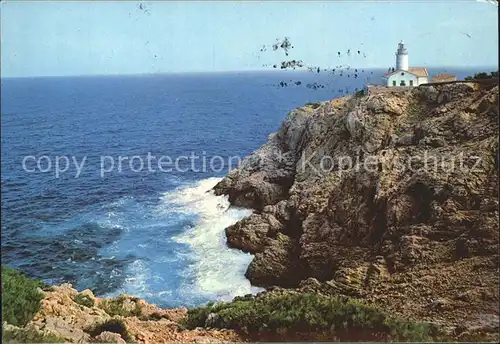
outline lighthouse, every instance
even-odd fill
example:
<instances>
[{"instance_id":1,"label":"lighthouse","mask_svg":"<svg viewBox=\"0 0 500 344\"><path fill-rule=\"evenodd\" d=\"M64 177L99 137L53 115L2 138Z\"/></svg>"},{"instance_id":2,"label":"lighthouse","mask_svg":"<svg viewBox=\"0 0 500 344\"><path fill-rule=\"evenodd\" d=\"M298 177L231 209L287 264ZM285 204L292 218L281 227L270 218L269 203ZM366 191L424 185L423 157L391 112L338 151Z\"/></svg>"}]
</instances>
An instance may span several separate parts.
<instances>
[{"instance_id":1,"label":"lighthouse","mask_svg":"<svg viewBox=\"0 0 500 344\"><path fill-rule=\"evenodd\" d=\"M399 70L408 71L408 53L407 49L406 49L403 41L402 41L398 44L398 48L396 54L396 70Z\"/></svg>"},{"instance_id":2,"label":"lighthouse","mask_svg":"<svg viewBox=\"0 0 500 344\"><path fill-rule=\"evenodd\" d=\"M384 84L388 87L410 87L428 83L428 77L429 75L426 68L422 67L409 67L408 60L408 52L403 41L400 41L396 53L396 64L395 68L389 68L389 70L382 78Z\"/></svg>"}]
</instances>

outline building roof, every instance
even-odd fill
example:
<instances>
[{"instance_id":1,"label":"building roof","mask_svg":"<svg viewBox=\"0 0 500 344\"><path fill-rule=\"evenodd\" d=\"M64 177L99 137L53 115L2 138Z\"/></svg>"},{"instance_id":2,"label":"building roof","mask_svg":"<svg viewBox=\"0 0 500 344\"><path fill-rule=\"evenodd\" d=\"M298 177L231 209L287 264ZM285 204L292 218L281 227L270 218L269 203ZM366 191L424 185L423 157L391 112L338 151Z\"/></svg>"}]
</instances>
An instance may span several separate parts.
<instances>
[{"instance_id":1,"label":"building roof","mask_svg":"<svg viewBox=\"0 0 500 344\"><path fill-rule=\"evenodd\" d=\"M446 74L442 73L442 74L435 75L432 79L434 81L440 81L452 79L456 79L456 76L451 74Z\"/></svg>"},{"instance_id":2,"label":"building roof","mask_svg":"<svg viewBox=\"0 0 500 344\"><path fill-rule=\"evenodd\" d=\"M422 67L409 67L407 71L413 74L418 76L419 77L428 77L429 74L428 73L426 68Z\"/></svg>"},{"instance_id":3,"label":"building roof","mask_svg":"<svg viewBox=\"0 0 500 344\"><path fill-rule=\"evenodd\" d=\"M426 68L422 67L409 67L407 71L397 70L396 70L393 72L385 73L384 76L386 78L390 76L391 75L401 72L406 72L414 75L418 77L428 77L429 74L428 73Z\"/></svg>"}]
</instances>

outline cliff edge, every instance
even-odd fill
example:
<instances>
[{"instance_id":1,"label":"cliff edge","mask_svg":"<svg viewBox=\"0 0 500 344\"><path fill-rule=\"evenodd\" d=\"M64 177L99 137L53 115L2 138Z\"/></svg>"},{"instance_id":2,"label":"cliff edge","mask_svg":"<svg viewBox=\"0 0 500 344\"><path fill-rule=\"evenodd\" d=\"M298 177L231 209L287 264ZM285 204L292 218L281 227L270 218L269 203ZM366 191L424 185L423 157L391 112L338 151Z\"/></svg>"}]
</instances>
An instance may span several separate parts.
<instances>
[{"instance_id":1,"label":"cliff edge","mask_svg":"<svg viewBox=\"0 0 500 344\"><path fill-rule=\"evenodd\" d=\"M454 326L492 322L498 330L499 287L498 176L498 84L486 88L472 82L420 87L407 90L382 89L369 95L361 93L299 108L290 112L277 132L270 135L267 143L247 158L213 189L217 195L227 195L233 205L253 208L257 212L226 229L228 245L256 255L245 273L252 283L259 286L302 287L312 286L317 290L357 297L372 301L393 313Z\"/></svg>"}]
</instances>

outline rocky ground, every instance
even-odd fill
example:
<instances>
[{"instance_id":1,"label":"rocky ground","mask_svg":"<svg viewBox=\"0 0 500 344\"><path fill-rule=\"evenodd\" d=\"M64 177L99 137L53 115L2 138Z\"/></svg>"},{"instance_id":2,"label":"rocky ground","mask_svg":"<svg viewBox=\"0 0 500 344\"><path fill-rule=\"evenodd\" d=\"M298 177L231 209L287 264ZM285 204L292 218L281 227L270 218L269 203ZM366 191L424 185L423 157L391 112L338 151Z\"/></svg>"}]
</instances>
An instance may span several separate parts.
<instances>
[{"instance_id":1,"label":"rocky ground","mask_svg":"<svg viewBox=\"0 0 500 344\"><path fill-rule=\"evenodd\" d=\"M41 309L27 325L22 328L4 324L3 330L12 333L11 340L15 342L61 342L84 343L92 342L105 343L117 343L122 344L126 342L147 343L182 342L200 343L209 342L214 343L242 341L235 332L228 330L205 329L185 330L180 323L187 316L187 309L183 308L173 309L162 309L130 295L125 295L112 299L103 299L95 297L89 289L80 293L68 284L63 285L51 287L49 291L43 291L44 297L41 303ZM83 295L86 301L76 301Z\"/></svg>"},{"instance_id":2,"label":"rocky ground","mask_svg":"<svg viewBox=\"0 0 500 344\"><path fill-rule=\"evenodd\" d=\"M232 205L254 208L256 213L226 229L229 246L256 254L245 275L256 285L290 287L306 286L370 300L391 312L438 323L459 332L483 326L498 331L499 314L498 132L498 86L481 87L473 82L413 88L407 91L368 95L356 94L291 111L277 132L269 136L268 142L246 159L214 188L217 195L228 195Z\"/></svg>"}]
</instances>

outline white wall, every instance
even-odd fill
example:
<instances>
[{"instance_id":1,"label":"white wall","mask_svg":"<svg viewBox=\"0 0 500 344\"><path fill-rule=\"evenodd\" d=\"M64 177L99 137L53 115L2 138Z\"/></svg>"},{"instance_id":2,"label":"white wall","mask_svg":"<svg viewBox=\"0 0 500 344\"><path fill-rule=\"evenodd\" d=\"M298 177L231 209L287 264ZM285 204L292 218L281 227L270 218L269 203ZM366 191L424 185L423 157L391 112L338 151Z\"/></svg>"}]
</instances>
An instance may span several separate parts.
<instances>
[{"instance_id":1,"label":"white wall","mask_svg":"<svg viewBox=\"0 0 500 344\"><path fill-rule=\"evenodd\" d=\"M407 71L409 66L408 61L408 56L407 54L403 54L401 55L396 55L396 70L402 70Z\"/></svg>"},{"instance_id":2,"label":"white wall","mask_svg":"<svg viewBox=\"0 0 500 344\"><path fill-rule=\"evenodd\" d=\"M424 84L428 83L428 78L426 77L418 77L418 85Z\"/></svg>"},{"instance_id":3,"label":"white wall","mask_svg":"<svg viewBox=\"0 0 500 344\"><path fill-rule=\"evenodd\" d=\"M404 81L405 85L403 86L410 86L410 81L413 81L413 86L418 86L419 84L417 76L414 75L403 71L398 71L398 72L391 75L387 78L387 86L391 87L393 86L402 86L400 81ZM395 80L396 84L392 85Z\"/></svg>"}]
</instances>

